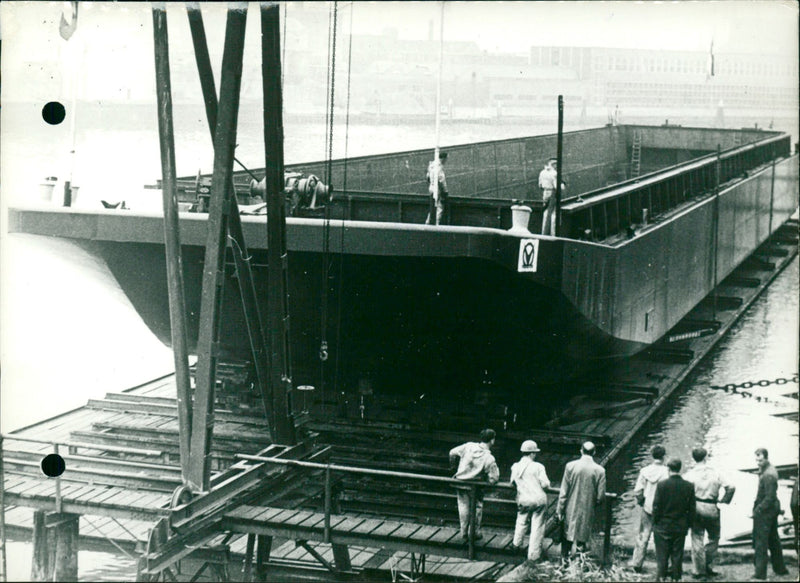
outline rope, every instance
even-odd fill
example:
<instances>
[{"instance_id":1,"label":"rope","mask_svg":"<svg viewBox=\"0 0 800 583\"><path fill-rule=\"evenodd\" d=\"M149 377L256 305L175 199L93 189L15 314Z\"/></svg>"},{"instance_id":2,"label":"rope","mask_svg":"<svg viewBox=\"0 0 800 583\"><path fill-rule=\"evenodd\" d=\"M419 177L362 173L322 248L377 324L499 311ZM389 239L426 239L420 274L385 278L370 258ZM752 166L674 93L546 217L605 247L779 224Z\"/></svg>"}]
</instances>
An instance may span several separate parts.
<instances>
[{"instance_id":1,"label":"rope","mask_svg":"<svg viewBox=\"0 0 800 583\"><path fill-rule=\"evenodd\" d=\"M337 347L334 370L334 392L338 391L340 376L340 350L341 328L343 273L344 235L345 231L343 219L340 228L340 243L338 261L338 267L337 290L338 294L337 303L336 338ZM348 167L347 163L349 142L350 99L351 95L351 85L352 41L353 37L352 30L354 5L351 3L350 10L349 38L348 51L347 80L346 103L345 132L344 160L342 192L347 192Z\"/></svg>"},{"instance_id":2,"label":"rope","mask_svg":"<svg viewBox=\"0 0 800 583\"><path fill-rule=\"evenodd\" d=\"M329 253L330 235L330 204L326 203L323 233L323 254L321 270L322 279L321 300L321 338L319 355L320 359L320 383L321 397L324 402L325 395L325 363L328 357L327 330L328 294L328 281L330 269ZM326 178L331 194L333 190L332 179L333 134L334 120L336 47L338 2L334 2L331 11L329 35L329 62L328 83L329 91L327 117L328 140L326 158Z\"/></svg>"}]
</instances>

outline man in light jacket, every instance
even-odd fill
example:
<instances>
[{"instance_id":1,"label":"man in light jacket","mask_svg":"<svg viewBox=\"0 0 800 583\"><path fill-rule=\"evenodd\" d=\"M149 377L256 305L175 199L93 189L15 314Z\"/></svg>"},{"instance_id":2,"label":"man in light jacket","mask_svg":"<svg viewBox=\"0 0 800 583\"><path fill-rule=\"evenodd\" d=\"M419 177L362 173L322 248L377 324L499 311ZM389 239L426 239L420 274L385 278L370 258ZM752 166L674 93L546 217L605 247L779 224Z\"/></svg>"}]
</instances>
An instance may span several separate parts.
<instances>
[{"instance_id":1,"label":"man in light jacket","mask_svg":"<svg viewBox=\"0 0 800 583\"><path fill-rule=\"evenodd\" d=\"M523 548L524 537L528 527L530 527L530 536L527 554L528 560L535 561L540 558L542 550L542 542L544 535L544 514L547 503L547 497L545 489L549 487L550 483L543 465L535 461L536 454L540 451L536 442L531 440L527 440L522 443L520 450L522 454L520 461L512 465L510 482L516 487L517 514L513 542L513 546L517 549Z\"/></svg>"},{"instance_id":2,"label":"man in light jacket","mask_svg":"<svg viewBox=\"0 0 800 583\"><path fill-rule=\"evenodd\" d=\"M695 578L715 577L719 574L711 569L718 547L721 528L720 512L717 503L729 504L735 492L735 487L718 472L706 464L707 451L702 447L697 447L692 450L692 455L695 462L694 468L685 474L684 479L693 483L695 490L696 507L694 520L691 526L691 547ZM709 541L703 545L706 533ZM723 498L720 498L720 490L724 490Z\"/></svg>"},{"instance_id":3,"label":"man in light jacket","mask_svg":"<svg viewBox=\"0 0 800 583\"><path fill-rule=\"evenodd\" d=\"M566 465L558 500L557 517L563 524L563 530L561 551L562 559L568 559L574 542L577 551L586 552L591 538L594 520L595 508L605 501L606 483L606 470L594 461L595 445L588 441L581 446L581 458L570 462Z\"/></svg>"},{"instance_id":4,"label":"man in light jacket","mask_svg":"<svg viewBox=\"0 0 800 583\"><path fill-rule=\"evenodd\" d=\"M669 476L669 471L664 463L665 449L662 445L655 445L651 451L653 462L640 470L634 490L634 495L641 509L640 518L633 556L629 565L635 572L641 572L646 552L652 532L653 524L652 514L653 501L657 484Z\"/></svg>"},{"instance_id":5,"label":"man in light jacket","mask_svg":"<svg viewBox=\"0 0 800 583\"><path fill-rule=\"evenodd\" d=\"M499 479L499 469L494 457L490 451L495 442L496 434L493 429L485 429L480 432L479 442L469 442L453 448L449 453L451 467L458 465L454 478L458 480L474 480L483 481L490 485L496 484ZM470 526L470 507L472 486L457 486L457 501L460 523L461 536L464 541L468 541ZM475 521L473 527L474 537L477 541L482 538L481 527L484 492L480 487L475 490Z\"/></svg>"}]
</instances>

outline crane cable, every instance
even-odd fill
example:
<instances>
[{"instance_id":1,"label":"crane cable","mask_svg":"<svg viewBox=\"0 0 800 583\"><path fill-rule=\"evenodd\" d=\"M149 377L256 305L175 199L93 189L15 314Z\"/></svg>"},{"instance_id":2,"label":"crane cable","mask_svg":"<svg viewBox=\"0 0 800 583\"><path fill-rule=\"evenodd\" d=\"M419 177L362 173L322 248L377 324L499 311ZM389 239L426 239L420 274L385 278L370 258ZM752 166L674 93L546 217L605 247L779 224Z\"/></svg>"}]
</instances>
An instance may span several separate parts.
<instances>
[{"instance_id":1,"label":"crane cable","mask_svg":"<svg viewBox=\"0 0 800 583\"><path fill-rule=\"evenodd\" d=\"M337 296L336 341L337 348L334 369L334 391L338 391L340 367L340 348L342 303L344 240L345 231L344 224L344 216L340 227L340 243L338 259ZM348 51L347 78L345 129L344 162L342 192L347 192L348 167L347 167L349 139L350 103L351 91L351 75L353 28L353 18L354 4L351 2L350 11L349 38Z\"/></svg>"},{"instance_id":2,"label":"crane cable","mask_svg":"<svg viewBox=\"0 0 800 583\"><path fill-rule=\"evenodd\" d=\"M325 216L323 226L323 253L321 269L322 280L321 301L321 336L319 353L320 363L320 386L322 402L325 403L325 363L328 358L327 325L328 300L330 265L329 253L330 233L330 205L326 202L324 210ZM334 120L336 45L338 2L334 1L329 19L329 60L328 83L329 92L328 107L326 113L327 142L326 165L326 181L329 186L329 198L333 194L332 175L333 134Z\"/></svg>"}]
</instances>

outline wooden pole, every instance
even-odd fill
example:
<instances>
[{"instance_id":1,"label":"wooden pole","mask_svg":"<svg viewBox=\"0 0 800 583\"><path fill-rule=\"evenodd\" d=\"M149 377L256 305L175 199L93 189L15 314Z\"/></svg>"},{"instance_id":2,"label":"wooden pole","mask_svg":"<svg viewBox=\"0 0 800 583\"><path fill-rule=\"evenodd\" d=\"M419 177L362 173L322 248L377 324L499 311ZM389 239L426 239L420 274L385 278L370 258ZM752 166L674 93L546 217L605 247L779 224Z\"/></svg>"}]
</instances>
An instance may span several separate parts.
<instances>
[{"instance_id":1,"label":"wooden pole","mask_svg":"<svg viewBox=\"0 0 800 583\"><path fill-rule=\"evenodd\" d=\"M153 16L158 117L162 172L162 195L168 291L172 343L176 375L177 402L179 433L179 446L183 484L189 484L190 437L192 422L192 406L188 357L187 331L182 262L177 204L177 186L168 43L166 7L162 4L153 8Z\"/></svg>"},{"instance_id":2,"label":"wooden pole","mask_svg":"<svg viewBox=\"0 0 800 583\"><path fill-rule=\"evenodd\" d=\"M555 226L553 236L560 236L560 230L561 222L562 166L563 127L563 95L558 95L558 115L557 138L557 168L556 187Z\"/></svg>"},{"instance_id":3,"label":"wooden pole","mask_svg":"<svg viewBox=\"0 0 800 583\"><path fill-rule=\"evenodd\" d=\"M55 558L56 545L50 539L50 531L46 526L45 515L45 511L41 510L35 510L33 514L33 528L32 541L33 551L32 556L31 581L52 581Z\"/></svg>"},{"instance_id":4,"label":"wooden pole","mask_svg":"<svg viewBox=\"0 0 800 583\"><path fill-rule=\"evenodd\" d=\"M230 213L230 204L227 196L232 176L240 92L247 3L232 3L228 11L217 122L214 140L214 166L211 190L201 302L195 401L191 438L190 485L200 490L208 492L211 463L211 444L214 421L214 399L219 330L220 302L223 282L224 258L227 241L223 213Z\"/></svg>"},{"instance_id":5,"label":"wooden pole","mask_svg":"<svg viewBox=\"0 0 800 583\"><path fill-rule=\"evenodd\" d=\"M78 581L78 569L79 515L71 514L60 514L58 518L58 523L52 527L55 540L55 562L53 568L53 581Z\"/></svg>"},{"instance_id":6,"label":"wooden pole","mask_svg":"<svg viewBox=\"0 0 800 583\"><path fill-rule=\"evenodd\" d=\"M716 320L717 309L718 263L719 211L719 192L721 176L721 147L718 143L715 165L714 200L713 213L713 223L714 227L713 242L713 287L712 291L713 297L713 319Z\"/></svg>"},{"instance_id":7,"label":"wooden pole","mask_svg":"<svg viewBox=\"0 0 800 583\"><path fill-rule=\"evenodd\" d=\"M256 554L256 579L259 581L266 581L268 572L267 561L268 563L270 557L273 538L272 536L261 535L257 535Z\"/></svg>"},{"instance_id":8,"label":"wooden pole","mask_svg":"<svg viewBox=\"0 0 800 583\"><path fill-rule=\"evenodd\" d=\"M291 382L289 339L288 274L288 261L286 241L284 186L284 168L280 47L279 4L261 3L263 116L265 148L265 185L267 204L268 274L268 301L267 328L269 336L270 364L269 376L272 405L274 442L290 445L296 443L291 397Z\"/></svg>"},{"instance_id":9,"label":"wooden pole","mask_svg":"<svg viewBox=\"0 0 800 583\"><path fill-rule=\"evenodd\" d=\"M269 358L262 321L258 308L256 291L251 268L248 260L249 256L243 234L234 185L232 179L226 197L230 202L230 212L227 218L227 231L235 243L233 253L238 275L237 279L243 306L246 325L250 342L257 382L261 393L265 416L270 407L269 382L268 376ZM210 134L213 142L217 119L218 105L214 80L199 2L186 3L197 66L202 88Z\"/></svg>"}]
</instances>

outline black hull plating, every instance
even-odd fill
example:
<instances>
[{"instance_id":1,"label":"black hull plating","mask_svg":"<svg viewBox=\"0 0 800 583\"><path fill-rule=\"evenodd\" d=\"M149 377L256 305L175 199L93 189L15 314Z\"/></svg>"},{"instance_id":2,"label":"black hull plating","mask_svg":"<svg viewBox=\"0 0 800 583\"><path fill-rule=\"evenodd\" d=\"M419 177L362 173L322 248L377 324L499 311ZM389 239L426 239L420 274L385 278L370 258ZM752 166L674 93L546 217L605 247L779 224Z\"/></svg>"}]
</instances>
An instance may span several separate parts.
<instances>
[{"instance_id":1,"label":"black hull plating","mask_svg":"<svg viewBox=\"0 0 800 583\"><path fill-rule=\"evenodd\" d=\"M466 394L488 380L500 391L539 385L560 385L597 360L633 353L642 346L612 338L599 331L558 293L489 262L472 259L403 258L347 255L330 255L327 298L323 297L322 254L290 253L290 330L294 384L323 385L338 389L351 389L367 378L376 390L421 394L442 391L451 394ZM147 324L162 341L169 344L170 338L163 245L106 242L90 244L102 256ZM221 336L223 354L229 358L247 360L251 355L233 265L229 262L225 284ZM199 329L200 286L186 285L190 345L193 350ZM201 281L203 248L184 247L185 282ZM266 309L266 253L251 252L261 311ZM329 346L329 359L323 364L319 357L326 301L325 336Z\"/></svg>"}]
</instances>

